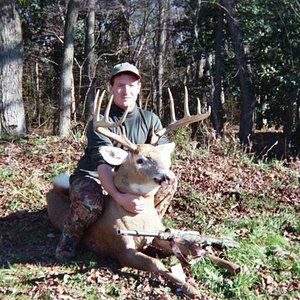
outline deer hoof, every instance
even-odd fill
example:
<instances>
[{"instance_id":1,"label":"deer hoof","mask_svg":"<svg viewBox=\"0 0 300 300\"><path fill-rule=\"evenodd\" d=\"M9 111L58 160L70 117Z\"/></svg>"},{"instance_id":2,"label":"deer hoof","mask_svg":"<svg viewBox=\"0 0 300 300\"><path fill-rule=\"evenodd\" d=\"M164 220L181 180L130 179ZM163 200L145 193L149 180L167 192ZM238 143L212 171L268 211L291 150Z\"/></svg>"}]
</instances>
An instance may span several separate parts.
<instances>
[{"instance_id":1,"label":"deer hoof","mask_svg":"<svg viewBox=\"0 0 300 300\"><path fill-rule=\"evenodd\" d=\"M191 284L187 283L184 284L180 287L183 293L191 299L202 299L200 292L193 286Z\"/></svg>"}]
</instances>

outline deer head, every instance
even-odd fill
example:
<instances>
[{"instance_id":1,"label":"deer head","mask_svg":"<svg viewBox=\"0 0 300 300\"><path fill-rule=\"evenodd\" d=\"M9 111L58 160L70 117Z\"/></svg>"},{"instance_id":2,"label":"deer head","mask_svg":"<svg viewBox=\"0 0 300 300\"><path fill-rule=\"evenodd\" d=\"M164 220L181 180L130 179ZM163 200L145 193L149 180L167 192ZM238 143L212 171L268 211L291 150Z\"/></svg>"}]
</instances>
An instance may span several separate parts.
<instances>
[{"instance_id":1,"label":"deer head","mask_svg":"<svg viewBox=\"0 0 300 300\"><path fill-rule=\"evenodd\" d=\"M172 130L176 129L182 126L203 120L210 115L210 108L205 114L201 114L200 102L198 99L198 113L194 116L190 115L188 107L188 97L187 90L185 87L184 116L182 119L177 121L175 117L174 102L170 89L169 91L171 107L171 116L172 120L169 125L158 132L152 134L151 144L134 144L127 138L124 127L122 127L122 132L119 136L107 129L121 126L128 113L128 108L124 113L118 122L109 122L109 112L113 100L113 96L111 96L103 117L100 119L100 109L105 94L105 90L99 99L99 90L96 94L94 108L94 126L95 130L112 140L116 141L125 147L128 151L118 148L110 146L103 146L99 150L105 161L112 165L119 166L114 176L114 181L117 188L122 192L127 192L137 194L147 194L156 191L160 185L174 183L175 179L175 174L170 170L171 164L171 154L175 147L175 143L156 145L160 137Z\"/></svg>"}]
</instances>

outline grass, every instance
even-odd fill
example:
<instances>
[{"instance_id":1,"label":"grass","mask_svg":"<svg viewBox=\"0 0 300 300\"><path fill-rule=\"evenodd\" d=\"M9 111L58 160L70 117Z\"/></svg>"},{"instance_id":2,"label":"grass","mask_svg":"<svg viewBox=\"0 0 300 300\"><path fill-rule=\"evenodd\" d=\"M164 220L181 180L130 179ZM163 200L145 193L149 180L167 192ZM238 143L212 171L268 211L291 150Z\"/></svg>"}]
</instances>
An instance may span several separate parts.
<instances>
[{"instance_id":1,"label":"grass","mask_svg":"<svg viewBox=\"0 0 300 300\"><path fill-rule=\"evenodd\" d=\"M172 205L164 219L165 227L196 230L206 235L231 237L240 243L240 247L220 250L209 247L205 250L231 261L241 266L241 273L231 276L226 270L215 265L207 257L192 266L184 268L188 278L196 283L204 299L300 299L300 246L300 220L299 166L290 164L287 168L281 161L258 161L246 154L230 140L230 145L219 142L201 148L193 147L186 148L180 143L179 151L174 158L174 170L179 176L179 187ZM84 147L84 139L76 133L72 139L30 136L17 140L3 139L0 143L0 254L1 259L0 278L0 299L185 299L183 295L178 294L161 279L144 272L125 268L119 269L114 260L99 256L85 249L80 249L75 263L67 264L58 264L54 257L55 249L60 233L52 227L47 216L45 198L52 178L59 173L72 170ZM173 257L163 260L169 266L178 264L178 260ZM186 132L180 132L182 143L186 143ZM188 166L186 162L187 156L189 160Z\"/></svg>"},{"instance_id":2,"label":"grass","mask_svg":"<svg viewBox=\"0 0 300 300\"><path fill-rule=\"evenodd\" d=\"M282 292L278 285L282 284L285 289L285 299L299 299L300 295L299 291L288 291L288 287L291 282L295 282L299 284L300 273L299 272L299 260L300 250L298 242L292 242L283 236L280 229L281 225L288 220L295 219L295 215L290 214L286 214L275 217L250 218L227 224L225 233L232 232L246 232L247 236L239 240L241 247L236 249L231 248L226 251L227 258L242 266L242 272L235 276L228 276L228 274L224 274L224 270L206 261L200 263L192 267L191 273L197 278L197 281L205 282L207 287L215 293L222 299L280 299ZM263 294L258 294L258 286L266 285ZM298 230L299 222L295 221L295 230ZM217 229L220 233L225 231ZM270 291L267 289L270 285Z\"/></svg>"}]
</instances>

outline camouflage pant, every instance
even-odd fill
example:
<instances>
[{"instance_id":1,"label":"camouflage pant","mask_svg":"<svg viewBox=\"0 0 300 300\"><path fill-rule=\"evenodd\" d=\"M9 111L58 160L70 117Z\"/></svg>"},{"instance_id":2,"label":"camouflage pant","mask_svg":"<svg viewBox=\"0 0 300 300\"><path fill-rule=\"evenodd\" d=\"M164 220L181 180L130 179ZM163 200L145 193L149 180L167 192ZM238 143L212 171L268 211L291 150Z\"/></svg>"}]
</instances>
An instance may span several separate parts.
<instances>
[{"instance_id":1,"label":"camouflage pant","mask_svg":"<svg viewBox=\"0 0 300 300\"><path fill-rule=\"evenodd\" d=\"M97 179L88 176L75 179L70 188L70 195L71 207L69 215L67 216L63 231L63 236L74 239L80 240L83 235L85 230L99 218L105 209L104 204L105 204L105 200L108 196L104 193L102 187ZM177 181L172 185L162 186L155 195L154 201L156 210L161 218L164 215L172 199L177 187Z\"/></svg>"}]
</instances>

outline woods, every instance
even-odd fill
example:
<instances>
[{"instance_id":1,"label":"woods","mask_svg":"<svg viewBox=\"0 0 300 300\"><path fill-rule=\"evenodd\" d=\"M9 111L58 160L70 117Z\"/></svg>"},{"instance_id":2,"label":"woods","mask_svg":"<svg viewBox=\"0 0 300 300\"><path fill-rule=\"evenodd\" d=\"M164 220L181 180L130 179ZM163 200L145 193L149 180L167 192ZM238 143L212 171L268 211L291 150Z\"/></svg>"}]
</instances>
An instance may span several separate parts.
<instances>
[{"instance_id":1,"label":"woods","mask_svg":"<svg viewBox=\"0 0 300 300\"><path fill-rule=\"evenodd\" d=\"M95 90L106 88L109 71L113 65L120 61L128 61L136 64L143 74L143 87L139 105L154 111L168 123L167 87L171 88L178 102L182 98L183 84L189 87L191 99L199 98L204 106L212 106L211 124L217 137L222 137L224 126L237 127L240 143L250 142L253 129L272 129L283 132L288 145L296 144L295 134L299 118L299 45L299 4L286 0L267 1L257 0L236 2L228 0L203 2L194 0L186 1L73 1L21 0L14 3L1 0L1 20L4 24L0 41L1 53L1 133L26 133L25 118L28 132L37 128L64 136L78 126L82 128L90 116ZM18 76L10 64L10 56L14 58ZM5 35L5 28L19 33L12 35ZM4 51L6 47L12 47L16 45L12 51ZM12 81L12 76L23 77ZM15 88L9 88L15 80ZM19 18L22 23L22 37ZM13 37L18 40L8 41ZM19 116L14 122L15 114ZM4 17L10 22L5 22Z\"/></svg>"}]
</instances>

